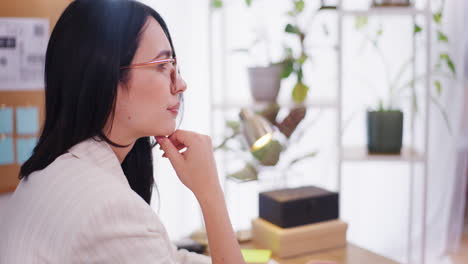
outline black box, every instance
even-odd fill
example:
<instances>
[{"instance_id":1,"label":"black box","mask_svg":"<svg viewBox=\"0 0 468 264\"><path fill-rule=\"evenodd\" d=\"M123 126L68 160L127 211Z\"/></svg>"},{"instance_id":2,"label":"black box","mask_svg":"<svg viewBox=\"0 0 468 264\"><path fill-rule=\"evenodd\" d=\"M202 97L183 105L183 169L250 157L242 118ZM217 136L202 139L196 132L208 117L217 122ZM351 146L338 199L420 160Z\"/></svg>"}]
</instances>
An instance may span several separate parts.
<instances>
[{"instance_id":1,"label":"black box","mask_svg":"<svg viewBox=\"0 0 468 264\"><path fill-rule=\"evenodd\" d=\"M339 218L339 197L338 193L329 191L313 186L307 186L303 187L283 189L259 193L259 217L271 223L281 227L286 228L309 224L335 219Z\"/></svg>"}]
</instances>

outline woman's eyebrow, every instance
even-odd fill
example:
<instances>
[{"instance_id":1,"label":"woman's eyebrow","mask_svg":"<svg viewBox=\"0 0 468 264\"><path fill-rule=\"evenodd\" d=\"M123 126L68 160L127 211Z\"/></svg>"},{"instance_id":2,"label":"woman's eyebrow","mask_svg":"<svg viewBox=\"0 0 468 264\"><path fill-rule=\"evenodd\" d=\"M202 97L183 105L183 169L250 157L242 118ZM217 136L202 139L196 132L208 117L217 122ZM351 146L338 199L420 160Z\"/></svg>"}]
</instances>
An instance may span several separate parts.
<instances>
[{"instance_id":1,"label":"woman's eyebrow","mask_svg":"<svg viewBox=\"0 0 468 264\"><path fill-rule=\"evenodd\" d=\"M159 54L153 59L155 60L159 58L164 56L169 58L172 57L172 51L168 50L163 50L159 52Z\"/></svg>"}]
</instances>

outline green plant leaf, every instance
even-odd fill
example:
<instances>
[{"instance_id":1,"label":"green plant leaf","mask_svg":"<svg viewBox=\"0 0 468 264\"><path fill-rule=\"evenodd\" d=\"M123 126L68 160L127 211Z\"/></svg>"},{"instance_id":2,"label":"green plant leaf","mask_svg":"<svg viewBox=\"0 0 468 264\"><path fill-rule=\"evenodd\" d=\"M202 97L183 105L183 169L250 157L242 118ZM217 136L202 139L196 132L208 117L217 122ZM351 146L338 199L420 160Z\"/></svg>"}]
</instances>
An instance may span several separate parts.
<instances>
[{"instance_id":1,"label":"green plant leaf","mask_svg":"<svg viewBox=\"0 0 468 264\"><path fill-rule=\"evenodd\" d=\"M442 89L441 84L439 80L435 80L437 81L434 81L434 85L436 86L437 93L440 97L440 95L442 91Z\"/></svg>"},{"instance_id":2,"label":"green plant leaf","mask_svg":"<svg viewBox=\"0 0 468 264\"><path fill-rule=\"evenodd\" d=\"M258 172L254 165L250 163L246 163L246 165L240 170L234 173L228 175L228 177L237 181L244 182L253 181L258 180Z\"/></svg>"},{"instance_id":3,"label":"green plant leaf","mask_svg":"<svg viewBox=\"0 0 468 264\"><path fill-rule=\"evenodd\" d=\"M294 2L295 8L295 10L298 12L296 13L301 13L304 9L304 1L302 0L298 0Z\"/></svg>"},{"instance_id":4,"label":"green plant leaf","mask_svg":"<svg viewBox=\"0 0 468 264\"><path fill-rule=\"evenodd\" d=\"M292 93L292 97L295 103L301 103L305 101L309 89L310 88L301 82L298 82L293 89Z\"/></svg>"},{"instance_id":5,"label":"green plant leaf","mask_svg":"<svg viewBox=\"0 0 468 264\"><path fill-rule=\"evenodd\" d=\"M226 120L226 125L230 128L235 132L238 132L240 128L240 123L239 121L229 120L227 122Z\"/></svg>"},{"instance_id":6,"label":"green plant leaf","mask_svg":"<svg viewBox=\"0 0 468 264\"><path fill-rule=\"evenodd\" d=\"M298 59L298 63L301 65L305 64L304 63L308 58L309 57L305 54L302 54L300 58Z\"/></svg>"},{"instance_id":7,"label":"green plant leaf","mask_svg":"<svg viewBox=\"0 0 468 264\"><path fill-rule=\"evenodd\" d=\"M433 18L434 22L440 25L442 21L442 11L439 11L433 14Z\"/></svg>"},{"instance_id":8,"label":"green plant leaf","mask_svg":"<svg viewBox=\"0 0 468 264\"><path fill-rule=\"evenodd\" d=\"M294 34L300 35L301 33L300 29L296 26L291 24L287 24L285 28L285 32L289 33Z\"/></svg>"},{"instance_id":9,"label":"green plant leaf","mask_svg":"<svg viewBox=\"0 0 468 264\"><path fill-rule=\"evenodd\" d=\"M368 17L366 16L357 16L356 19L355 24L355 28L358 30L363 29L368 23Z\"/></svg>"},{"instance_id":10,"label":"green plant leaf","mask_svg":"<svg viewBox=\"0 0 468 264\"><path fill-rule=\"evenodd\" d=\"M438 32L438 40L441 42L448 42L448 38L443 32L439 31Z\"/></svg>"},{"instance_id":11,"label":"green plant leaf","mask_svg":"<svg viewBox=\"0 0 468 264\"><path fill-rule=\"evenodd\" d=\"M447 60L447 62L446 60L448 66L452 72L454 76L456 75L456 71L455 66L453 62L449 56Z\"/></svg>"},{"instance_id":12,"label":"green plant leaf","mask_svg":"<svg viewBox=\"0 0 468 264\"><path fill-rule=\"evenodd\" d=\"M290 60L286 60L283 64L283 69L281 74L281 78L286 78L290 76L290 75L294 70L294 62L291 58Z\"/></svg>"},{"instance_id":13,"label":"green plant leaf","mask_svg":"<svg viewBox=\"0 0 468 264\"><path fill-rule=\"evenodd\" d=\"M302 82L303 76L303 72L302 65L299 64L299 65L296 71L297 77L298 82Z\"/></svg>"},{"instance_id":14,"label":"green plant leaf","mask_svg":"<svg viewBox=\"0 0 468 264\"><path fill-rule=\"evenodd\" d=\"M291 163L287 166L289 167L293 165L298 162L308 158L311 158L317 156L317 151L313 152L311 152L300 157L296 158L290 162Z\"/></svg>"},{"instance_id":15,"label":"green plant leaf","mask_svg":"<svg viewBox=\"0 0 468 264\"><path fill-rule=\"evenodd\" d=\"M445 61L445 62L455 77L456 73L456 69L454 64L450 56L446 53L443 53L439 55L439 60Z\"/></svg>"},{"instance_id":16,"label":"green plant leaf","mask_svg":"<svg viewBox=\"0 0 468 264\"><path fill-rule=\"evenodd\" d=\"M220 8L224 5L223 4L222 0L212 0L212 7L215 8Z\"/></svg>"},{"instance_id":17,"label":"green plant leaf","mask_svg":"<svg viewBox=\"0 0 468 264\"><path fill-rule=\"evenodd\" d=\"M245 2L247 6L251 6L252 2L252 0L245 0Z\"/></svg>"},{"instance_id":18,"label":"green plant leaf","mask_svg":"<svg viewBox=\"0 0 468 264\"><path fill-rule=\"evenodd\" d=\"M416 24L414 24L414 34L416 34L422 32L422 27Z\"/></svg>"}]
</instances>

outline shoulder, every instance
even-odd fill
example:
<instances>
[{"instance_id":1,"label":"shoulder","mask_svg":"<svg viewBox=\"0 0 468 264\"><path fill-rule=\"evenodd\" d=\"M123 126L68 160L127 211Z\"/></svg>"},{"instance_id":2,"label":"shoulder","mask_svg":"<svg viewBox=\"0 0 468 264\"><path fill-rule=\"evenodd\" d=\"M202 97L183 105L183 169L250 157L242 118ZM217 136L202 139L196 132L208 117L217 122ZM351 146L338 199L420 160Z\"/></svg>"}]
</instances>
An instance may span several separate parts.
<instances>
[{"instance_id":1,"label":"shoulder","mask_svg":"<svg viewBox=\"0 0 468 264\"><path fill-rule=\"evenodd\" d=\"M98 164L87 159L79 158L71 153L67 152L57 158L45 168L41 170L33 172L26 180L22 180L19 187L28 187L37 191L43 191L47 189L51 191L56 190L73 189L65 195L73 194L75 189L79 188L80 196L91 194L98 189L103 192L102 188L111 191L119 186L131 190L123 172L117 174L113 171L107 170Z\"/></svg>"},{"instance_id":2,"label":"shoulder","mask_svg":"<svg viewBox=\"0 0 468 264\"><path fill-rule=\"evenodd\" d=\"M90 217L102 208L109 215L118 213L109 211L123 208L130 213L136 213L132 210L126 210L131 207L146 211L153 211L146 202L132 190L127 181L122 181L123 176L114 174L85 159L80 159L69 153L64 153L44 169L33 173L26 180L22 179L13 196L13 204L17 207L26 206L38 216L47 218L47 221L53 221L61 222L60 226L75 229L83 219ZM20 214L28 214L23 209Z\"/></svg>"},{"instance_id":3,"label":"shoulder","mask_svg":"<svg viewBox=\"0 0 468 264\"><path fill-rule=\"evenodd\" d=\"M60 205L57 207L66 211L74 219L79 219L79 223L74 221L75 226L88 227L92 229L93 223L99 226L109 224L109 221L133 221L150 223L152 227L161 228L159 219L151 207L136 193L131 188L127 181L122 181L121 176L103 168L97 165L90 160L78 158L70 153L66 153L58 158L45 169L36 175L31 175L31 181L37 180L42 183L47 182L53 186L53 190L47 194L53 196L52 200L57 201Z\"/></svg>"},{"instance_id":4,"label":"shoulder","mask_svg":"<svg viewBox=\"0 0 468 264\"><path fill-rule=\"evenodd\" d=\"M76 210L82 213L89 212L93 208L118 205L125 206L130 206L148 209L149 207L144 200L133 191L123 175L118 175L107 170L86 159L80 159L69 153L66 153L59 157L45 169L41 171L36 175L31 175L31 181L39 181L43 184L47 184L52 186L51 193L56 193L59 200L61 195L63 201L71 204L67 206L78 207Z\"/></svg>"}]
</instances>

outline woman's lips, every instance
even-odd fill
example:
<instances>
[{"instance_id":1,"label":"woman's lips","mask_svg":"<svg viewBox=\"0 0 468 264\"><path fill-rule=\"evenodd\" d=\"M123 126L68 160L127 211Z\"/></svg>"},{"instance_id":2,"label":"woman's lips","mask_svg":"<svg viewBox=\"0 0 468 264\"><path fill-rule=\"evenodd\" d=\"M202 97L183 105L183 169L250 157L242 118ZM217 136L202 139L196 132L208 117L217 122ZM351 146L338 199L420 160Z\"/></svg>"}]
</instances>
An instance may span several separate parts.
<instances>
[{"instance_id":1,"label":"woman's lips","mask_svg":"<svg viewBox=\"0 0 468 264\"><path fill-rule=\"evenodd\" d=\"M176 110L177 112L180 106L180 102L178 102L178 103L168 108L167 109L171 111Z\"/></svg>"},{"instance_id":2,"label":"woman's lips","mask_svg":"<svg viewBox=\"0 0 468 264\"><path fill-rule=\"evenodd\" d=\"M179 111L180 103L179 101L177 104L173 106L168 108L167 110L174 114L175 115L177 115Z\"/></svg>"}]
</instances>

